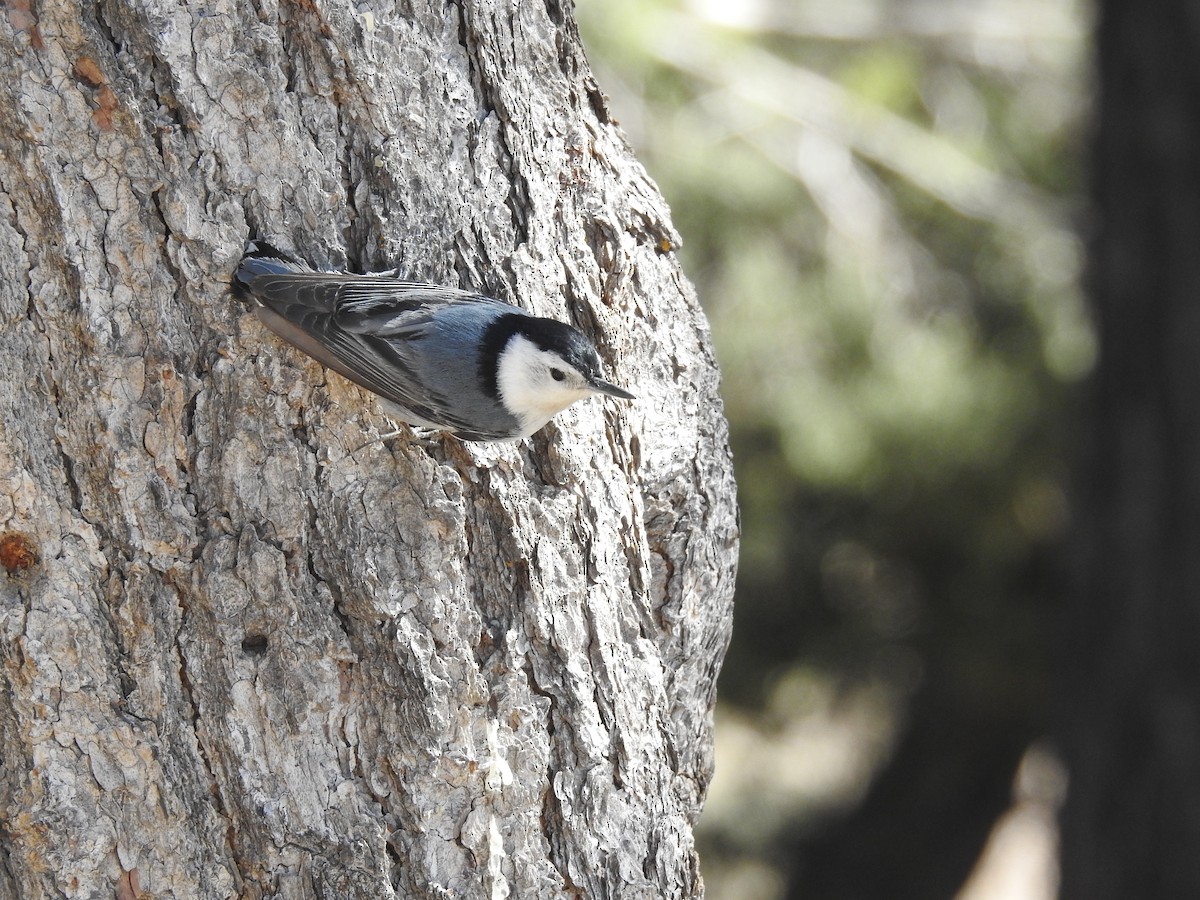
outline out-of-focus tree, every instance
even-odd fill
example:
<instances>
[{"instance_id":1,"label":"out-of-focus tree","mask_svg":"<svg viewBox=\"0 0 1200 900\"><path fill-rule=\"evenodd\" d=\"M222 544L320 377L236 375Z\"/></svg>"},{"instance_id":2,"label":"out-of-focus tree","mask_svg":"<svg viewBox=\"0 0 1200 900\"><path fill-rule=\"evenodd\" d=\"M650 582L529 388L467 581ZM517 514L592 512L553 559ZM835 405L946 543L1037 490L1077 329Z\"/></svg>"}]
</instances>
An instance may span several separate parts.
<instances>
[{"instance_id":1,"label":"out-of-focus tree","mask_svg":"<svg viewBox=\"0 0 1200 900\"><path fill-rule=\"evenodd\" d=\"M1088 290L1096 309L1100 354L1089 410L1086 455L1080 473L1074 547L1077 570L1065 623L1062 661L1065 684L1061 742L1072 782L1062 821L1062 897L1108 900L1115 897L1200 897L1200 786L1196 776L1200 756L1200 326L1200 40L1195 5L1178 1L1147 6L1121 0L1100 3L1097 42L1099 81L1092 187L1097 225L1089 257Z\"/></svg>"},{"instance_id":2,"label":"out-of-focus tree","mask_svg":"<svg viewBox=\"0 0 1200 900\"><path fill-rule=\"evenodd\" d=\"M707 880L713 897L948 897L961 884L996 814L1006 805L1017 760L1046 726L1048 628L1054 613L1047 561L1066 524L1063 453L1077 384L1092 363L1093 345L1077 286L1081 249L1072 229L1078 208L1078 138L1085 102L1083 10L1073 1L994 0L970 4L860 0L847 3L584 0L579 18L601 84L673 209L686 263L708 310L724 372L745 525L734 640L723 675L718 777L705 819Z\"/></svg>"}]
</instances>

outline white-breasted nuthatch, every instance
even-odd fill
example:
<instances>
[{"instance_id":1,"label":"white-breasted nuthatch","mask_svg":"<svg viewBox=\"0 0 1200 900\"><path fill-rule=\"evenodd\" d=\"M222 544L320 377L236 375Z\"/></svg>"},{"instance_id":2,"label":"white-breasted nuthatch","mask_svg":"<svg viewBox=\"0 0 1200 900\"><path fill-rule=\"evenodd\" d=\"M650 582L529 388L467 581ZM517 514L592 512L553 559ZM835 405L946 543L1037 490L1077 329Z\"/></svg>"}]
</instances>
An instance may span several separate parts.
<instances>
[{"instance_id":1,"label":"white-breasted nuthatch","mask_svg":"<svg viewBox=\"0 0 1200 900\"><path fill-rule=\"evenodd\" d=\"M633 395L601 378L600 359L592 342L576 328L558 321L534 316L513 305L470 292L395 279L389 276L318 272L260 241L251 241L232 281L269 329L326 366L382 397L398 416L409 424L446 431L463 440L500 441L527 438L572 403L597 393L629 400Z\"/></svg>"}]
</instances>

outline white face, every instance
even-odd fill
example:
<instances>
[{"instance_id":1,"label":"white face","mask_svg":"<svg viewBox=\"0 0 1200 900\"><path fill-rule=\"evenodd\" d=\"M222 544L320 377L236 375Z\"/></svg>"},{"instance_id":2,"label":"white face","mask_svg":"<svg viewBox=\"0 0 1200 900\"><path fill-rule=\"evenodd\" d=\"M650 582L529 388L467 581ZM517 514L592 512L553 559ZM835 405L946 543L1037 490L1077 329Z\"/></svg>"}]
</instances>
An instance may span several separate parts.
<instances>
[{"instance_id":1,"label":"white face","mask_svg":"<svg viewBox=\"0 0 1200 900\"><path fill-rule=\"evenodd\" d=\"M542 350L524 336L517 334L508 343L498 360L497 383L501 401L522 423L522 437L530 435L542 427L555 415L575 402L595 393L579 372L553 351Z\"/></svg>"}]
</instances>

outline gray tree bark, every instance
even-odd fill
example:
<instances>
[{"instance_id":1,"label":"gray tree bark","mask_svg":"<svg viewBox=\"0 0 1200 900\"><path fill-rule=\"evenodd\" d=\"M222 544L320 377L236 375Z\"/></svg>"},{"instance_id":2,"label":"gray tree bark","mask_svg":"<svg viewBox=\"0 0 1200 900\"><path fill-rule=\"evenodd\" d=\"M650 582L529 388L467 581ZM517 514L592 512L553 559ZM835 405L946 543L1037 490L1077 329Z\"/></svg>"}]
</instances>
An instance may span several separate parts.
<instances>
[{"instance_id":1,"label":"gray tree bark","mask_svg":"<svg viewBox=\"0 0 1200 900\"><path fill-rule=\"evenodd\" d=\"M632 157L589 73L569 7L546 3L222 0L11 0L0 20L0 314L0 664L0 897L695 897L703 895L691 833L712 771L711 715L717 671L729 634L737 529L731 468L706 323L672 251L677 240L658 192ZM363 444L388 426L375 399L277 340L228 295L229 276L251 234L324 266L369 269L398 265L407 276L480 289L584 327L639 403L580 403L529 442L464 446L446 437Z\"/></svg>"}]
</instances>

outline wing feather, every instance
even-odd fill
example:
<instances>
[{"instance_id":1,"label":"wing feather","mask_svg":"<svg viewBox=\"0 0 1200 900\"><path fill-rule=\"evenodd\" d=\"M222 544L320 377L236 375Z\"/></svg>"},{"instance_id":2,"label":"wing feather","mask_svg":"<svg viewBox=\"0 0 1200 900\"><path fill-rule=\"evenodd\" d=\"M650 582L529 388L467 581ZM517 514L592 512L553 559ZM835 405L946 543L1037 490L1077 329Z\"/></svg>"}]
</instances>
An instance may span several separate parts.
<instances>
[{"instance_id":1,"label":"wing feather","mask_svg":"<svg viewBox=\"0 0 1200 900\"><path fill-rule=\"evenodd\" d=\"M420 341L431 333L436 313L453 304L493 304L510 313L519 309L476 293L377 276L360 276L315 272L288 260L247 256L237 274L236 284L253 299L256 312L267 327L318 361L397 406L419 423L454 430L467 439L493 439L508 436L473 431L477 427L451 412L450 398L421 378L417 357Z\"/></svg>"}]
</instances>

